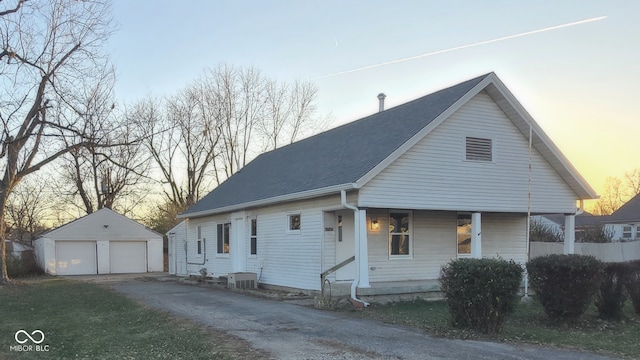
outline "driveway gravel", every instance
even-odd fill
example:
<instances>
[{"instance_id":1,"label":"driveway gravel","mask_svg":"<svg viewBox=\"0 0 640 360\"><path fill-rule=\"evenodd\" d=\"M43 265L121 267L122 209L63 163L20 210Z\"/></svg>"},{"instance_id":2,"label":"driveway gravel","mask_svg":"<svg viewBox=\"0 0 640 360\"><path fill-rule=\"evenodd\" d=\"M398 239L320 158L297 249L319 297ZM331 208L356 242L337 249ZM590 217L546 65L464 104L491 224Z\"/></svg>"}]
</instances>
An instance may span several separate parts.
<instances>
[{"instance_id":1,"label":"driveway gravel","mask_svg":"<svg viewBox=\"0 0 640 360\"><path fill-rule=\"evenodd\" d=\"M261 298L210 287L187 285L174 282L144 281L129 279L125 282L108 285L114 289L151 307L167 311L175 315L186 318L243 339L264 358L283 359L541 359L610 359L603 356L582 352L540 347L536 346L434 338L415 329L386 324L371 320L352 317L344 313L319 310L286 302Z\"/></svg>"}]
</instances>

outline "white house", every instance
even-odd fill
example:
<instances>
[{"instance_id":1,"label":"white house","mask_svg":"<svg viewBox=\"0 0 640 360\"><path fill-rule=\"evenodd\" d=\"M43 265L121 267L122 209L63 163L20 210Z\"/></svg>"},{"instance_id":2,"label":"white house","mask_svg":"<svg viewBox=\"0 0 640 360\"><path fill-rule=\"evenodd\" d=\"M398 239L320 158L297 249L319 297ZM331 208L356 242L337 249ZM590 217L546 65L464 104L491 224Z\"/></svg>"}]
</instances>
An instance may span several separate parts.
<instances>
[{"instance_id":1,"label":"white house","mask_svg":"<svg viewBox=\"0 0 640 360\"><path fill-rule=\"evenodd\" d=\"M34 241L34 245L37 262L48 274L57 275L73 275L158 272L163 271L163 237L140 224L107 208L102 209L44 234Z\"/></svg>"},{"instance_id":2,"label":"white house","mask_svg":"<svg viewBox=\"0 0 640 360\"><path fill-rule=\"evenodd\" d=\"M637 194L612 214L606 218L603 222L613 235L613 241L640 241L640 194Z\"/></svg>"},{"instance_id":3,"label":"white house","mask_svg":"<svg viewBox=\"0 0 640 360\"><path fill-rule=\"evenodd\" d=\"M598 196L493 72L389 109L261 155L179 216L185 220L186 273L195 274L203 268L216 277L238 272L255 272L260 283L309 290L321 290L321 274L353 256L355 260L327 275L329 282L349 282L354 299L367 289L376 286L438 279L442 265L457 257L500 257L524 263L527 259L527 231L528 214L560 213L565 215L567 227L574 226L577 201ZM573 252L573 237L567 235L566 252Z\"/></svg>"}]
</instances>

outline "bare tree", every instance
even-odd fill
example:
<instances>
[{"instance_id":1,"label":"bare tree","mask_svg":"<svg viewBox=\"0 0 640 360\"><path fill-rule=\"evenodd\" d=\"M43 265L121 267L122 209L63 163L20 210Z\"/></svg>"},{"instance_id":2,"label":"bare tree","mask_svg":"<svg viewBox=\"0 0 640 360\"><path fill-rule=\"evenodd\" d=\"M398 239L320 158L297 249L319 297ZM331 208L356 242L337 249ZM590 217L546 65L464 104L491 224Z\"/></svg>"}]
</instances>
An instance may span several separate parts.
<instances>
[{"instance_id":1,"label":"bare tree","mask_svg":"<svg viewBox=\"0 0 640 360\"><path fill-rule=\"evenodd\" d=\"M134 210L126 205L139 203L145 192L135 190L146 183L149 164L147 153L139 146L140 137L137 132L139 128L129 123L125 117L114 113L115 106L113 102L112 86L115 80L112 69L107 69L99 81L86 91L86 102L80 110L84 115L86 123L86 131L81 135L94 141L71 151L64 156L65 160L60 168L62 182L56 188L62 198L82 209L84 213L89 214L104 207L111 208L125 214ZM69 145L80 140L75 138L65 139ZM105 148L104 144L119 144Z\"/></svg>"},{"instance_id":2,"label":"bare tree","mask_svg":"<svg viewBox=\"0 0 640 360\"><path fill-rule=\"evenodd\" d=\"M2 126L0 160L0 234L4 234L5 214L8 197L22 179L67 153L94 141L81 135L85 132L85 119L76 109L78 104L83 103L82 94L77 92L84 82L95 77L95 68L101 68L106 59L101 53L101 47L113 30L109 4L99 1L45 0L18 1L16 5L0 11L0 95L0 121ZM2 283L10 282L6 267L6 241L0 241L0 259L2 263ZM72 144L63 140L76 136L79 141Z\"/></svg>"},{"instance_id":3,"label":"bare tree","mask_svg":"<svg viewBox=\"0 0 640 360\"><path fill-rule=\"evenodd\" d=\"M258 127L261 134L265 139L265 150L272 150L284 145L289 144L316 131L325 124L315 117L316 108L314 103L317 93L317 88L310 83L298 81L292 84L283 83L279 84L274 81L269 81L266 87L266 114L258 122Z\"/></svg>"},{"instance_id":4,"label":"bare tree","mask_svg":"<svg viewBox=\"0 0 640 360\"><path fill-rule=\"evenodd\" d=\"M138 102L129 113L128 118L145 132L144 143L154 161L156 170L161 175L165 196L170 205L165 213L173 213L175 209L184 209L198 200L206 193L239 170L260 153L292 142L318 128L318 121L314 118L317 89L309 83L279 84L269 79L253 68L246 69L222 65L212 69L207 69L201 77L173 96L160 100L148 99Z\"/></svg>"},{"instance_id":5,"label":"bare tree","mask_svg":"<svg viewBox=\"0 0 640 360\"><path fill-rule=\"evenodd\" d=\"M634 196L640 193L640 167L631 171L625 173L623 178L609 177L605 180L605 187L600 199L597 200L593 206L592 212L597 215L610 215L618 209Z\"/></svg>"},{"instance_id":6,"label":"bare tree","mask_svg":"<svg viewBox=\"0 0 640 360\"><path fill-rule=\"evenodd\" d=\"M204 105L199 93L192 89L188 89L163 102L151 99L147 99L137 103L128 115L129 120L145 132L143 143L154 161L156 169L161 175L164 194L169 201L179 208L185 208L199 199L208 186L208 172L212 169L215 156L215 149L219 140L219 129L211 120L210 108Z\"/></svg>"},{"instance_id":7,"label":"bare tree","mask_svg":"<svg viewBox=\"0 0 640 360\"><path fill-rule=\"evenodd\" d=\"M43 179L28 178L19 184L18 184L7 200L6 211L7 236L13 240L30 245L33 240L40 234L46 230L45 220L50 210L51 204L50 193L47 188L47 182Z\"/></svg>"}]
</instances>

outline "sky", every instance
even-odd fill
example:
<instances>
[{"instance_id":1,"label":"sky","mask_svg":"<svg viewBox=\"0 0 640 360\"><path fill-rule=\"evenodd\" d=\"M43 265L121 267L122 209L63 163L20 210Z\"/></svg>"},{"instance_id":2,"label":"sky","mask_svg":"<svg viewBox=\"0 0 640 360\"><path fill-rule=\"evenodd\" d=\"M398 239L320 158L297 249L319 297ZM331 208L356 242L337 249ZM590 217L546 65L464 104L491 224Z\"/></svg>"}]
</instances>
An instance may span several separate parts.
<instances>
[{"instance_id":1,"label":"sky","mask_svg":"<svg viewBox=\"0 0 640 360\"><path fill-rule=\"evenodd\" d=\"M486 73L494 71L592 187L601 194L607 176L623 177L624 173L640 167L640 1L634 1L362 1L213 1L137 0L114 2L114 17L119 29L110 40L112 59L117 69L116 95L119 102L130 103L147 96L171 95L201 75L204 69L223 64L257 68L270 78L282 81L309 80L318 88L318 112L322 115L331 115L330 128L378 111L377 94L384 91L388 108Z\"/></svg>"}]
</instances>

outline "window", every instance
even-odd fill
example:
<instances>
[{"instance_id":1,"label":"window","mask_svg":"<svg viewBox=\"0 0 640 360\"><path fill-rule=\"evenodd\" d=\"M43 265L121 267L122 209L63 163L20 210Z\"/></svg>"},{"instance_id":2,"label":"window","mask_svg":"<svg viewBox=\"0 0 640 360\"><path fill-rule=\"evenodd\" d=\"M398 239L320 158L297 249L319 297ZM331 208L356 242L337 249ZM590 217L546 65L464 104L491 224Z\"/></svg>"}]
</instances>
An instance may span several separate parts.
<instances>
[{"instance_id":1,"label":"window","mask_svg":"<svg viewBox=\"0 0 640 360\"><path fill-rule=\"evenodd\" d=\"M640 240L640 224L636 224L636 240Z\"/></svg>"},{"instance_id":2,"label":"window","mask_svg":"<svg viewBox=\"0 0 640 360\"><path fill-rule=\"evenodd\" d=\"M457 220L457 255L471 255L471 241L472 223L470 214L459 214Z\"/></svg>"},{"instance_id":3,"label":"window","mask_svg":"<svg viewBox=\"0 0 640 360\"><path fill-rule=\"evenodd\" d=\"M257 219L252 219L251 221L251 225L250 246L250 254L252 255L256 255L257 253Z\"/></svg>"},{"instance_id":4,"label":"window","mask_svg":"<svg viewBox=\"0 0 640 360\"><path fill-rule=\"evenodd\" d=\"M631 239L632 237L632 226L623 226L622 233L622 238L625 239Z\"/></svg>"},{"instance_id":5,"label":"window","mask_svg":"<svg viewBox=\"0 0 640 360\"><path fill-rule=\"evenodd\" d=\"M289 214L288 217L288 229L289 231L298 232L301 230L301 216L298 212L297 214Z\"/></svg>"},{"instance_id":6,"label":"window","mask_svg":"<svg viewBox=\"0 0 640 360\"><path fill-rule=\"evenodd\" d=\"M389 219L389 255L410 255L410 212L390 212Z\"/></svg>"},{"instance_id":7,"label":"window","mask_svg":"<svg viewBox=\"0 0 640 360\"><path fill-rule=\"evenodd\" d=\"M469 161L484 161L489 162L493 161L492 139L481 138L473 137L466 137L466 155L465 159Z\"/></svg>"},{"instance_id":8,"label":"window","mask_svg":"<svg viewBox=\"0 0 640 360\"><path fill-rule=\"evenodd\" d=\"M231 223L226 223L222 224L217 224L217 254L229 254L229 247L230 231Z\"/></svg>"},{"instance_id":9,"label":"window","mask_svg":"<svg viewBox=\"0 0 640 360\"><path fill-rule=\"evenodd\" d=\"M201 225L198 225L197 228L197 254L200 255L202 254L202 236Z\"/></svg>"},{"instance_id":10,"label":"window","mask_svg":"<svg viewBox=\"0 0 640 360\"><path fill-rule=\"evenodd\" d=\"M343 220L341 215L338 215L338 225L337 223L338 229L338 242L342 242L343 240Z\"/></svg>"}]
</instances>

